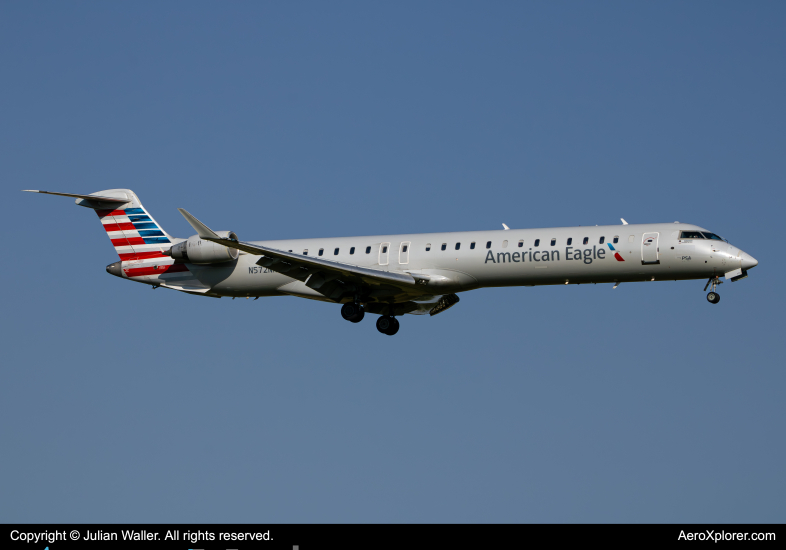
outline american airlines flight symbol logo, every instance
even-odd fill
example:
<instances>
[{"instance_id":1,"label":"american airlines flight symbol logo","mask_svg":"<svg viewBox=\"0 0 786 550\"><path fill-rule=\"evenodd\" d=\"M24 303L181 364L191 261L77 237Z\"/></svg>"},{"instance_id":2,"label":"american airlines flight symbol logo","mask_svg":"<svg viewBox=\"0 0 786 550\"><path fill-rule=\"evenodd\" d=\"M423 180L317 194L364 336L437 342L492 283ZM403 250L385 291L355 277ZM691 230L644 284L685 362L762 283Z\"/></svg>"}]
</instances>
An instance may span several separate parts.
<instances>
[{"instance_id":1,"label":"american airlines flight symbol logo","mask_svg":"<svg viewBox=\"0 0 786 550\"><path fill-rule=\"evenodd\" d=\"M610 249L610 250L614 252L614 256L616 260L621 262L625 261L621 256L615 249L611 243L607 243Z\"/></svg>"}]
</instances>

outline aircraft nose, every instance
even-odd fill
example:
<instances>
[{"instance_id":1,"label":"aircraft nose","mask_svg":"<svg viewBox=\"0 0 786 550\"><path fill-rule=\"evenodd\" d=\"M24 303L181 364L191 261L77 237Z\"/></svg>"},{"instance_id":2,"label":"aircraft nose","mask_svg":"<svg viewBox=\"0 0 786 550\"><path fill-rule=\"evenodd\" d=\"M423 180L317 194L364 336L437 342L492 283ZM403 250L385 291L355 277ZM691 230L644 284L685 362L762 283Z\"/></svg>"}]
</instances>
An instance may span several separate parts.
<instances>
[{"instance_id":1,"label":"aircraft nose","mask_svg":"<svg viewBox=\"0 0 786 550\"><path fill-rule=\"evenodd\" d=\"M747 270L758 265L758 261L750 255L744 252L741 255L741 267L743 270Z\"/></svg>"}]
</instances>

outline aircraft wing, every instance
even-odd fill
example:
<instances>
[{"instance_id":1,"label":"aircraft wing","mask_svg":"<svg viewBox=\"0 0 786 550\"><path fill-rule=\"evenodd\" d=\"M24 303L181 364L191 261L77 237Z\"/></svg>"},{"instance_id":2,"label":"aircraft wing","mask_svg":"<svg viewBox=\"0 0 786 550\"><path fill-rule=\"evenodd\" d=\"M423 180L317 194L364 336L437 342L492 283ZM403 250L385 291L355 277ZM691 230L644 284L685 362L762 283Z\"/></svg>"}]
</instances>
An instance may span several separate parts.
<instances>
[{"instance_id":1,"label":"aircraft wing","mask_svg":"<svg viewBox=\"0 0 786 550\"><path fill-rule=\"evenodd\" d=\"M389 299L399 301L404 298L410 299L431 293L424 288L430 279L420 276L414 276L407 273L386 271L362 267L289 252L265 246L222 238L182 208L181 213L197 232L202 239L207 240L254 255L262 256L256 263L267 268L303 282L310 288L332 300L337 302L348 296L352 297L356 294L361 294L365 297Z\"/></svg>"}]
</instances>

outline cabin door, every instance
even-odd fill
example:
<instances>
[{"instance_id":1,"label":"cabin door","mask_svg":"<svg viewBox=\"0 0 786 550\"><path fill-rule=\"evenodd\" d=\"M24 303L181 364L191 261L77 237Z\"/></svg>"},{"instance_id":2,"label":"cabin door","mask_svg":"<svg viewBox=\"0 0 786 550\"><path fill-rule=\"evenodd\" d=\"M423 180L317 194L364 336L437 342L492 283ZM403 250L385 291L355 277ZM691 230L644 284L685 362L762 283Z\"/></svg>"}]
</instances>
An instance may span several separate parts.
<instances>
[{"instance_id":1,"label":"cabin door","mask_svg":"<svg viewBox=\"0 0 786 550\"><path fill-rule=\"evenodd\" d=\"M642 264L659 264L659 251L658 247L659 233L655 232L644 233L642 237Z\"/></svg>"}]
</instances>

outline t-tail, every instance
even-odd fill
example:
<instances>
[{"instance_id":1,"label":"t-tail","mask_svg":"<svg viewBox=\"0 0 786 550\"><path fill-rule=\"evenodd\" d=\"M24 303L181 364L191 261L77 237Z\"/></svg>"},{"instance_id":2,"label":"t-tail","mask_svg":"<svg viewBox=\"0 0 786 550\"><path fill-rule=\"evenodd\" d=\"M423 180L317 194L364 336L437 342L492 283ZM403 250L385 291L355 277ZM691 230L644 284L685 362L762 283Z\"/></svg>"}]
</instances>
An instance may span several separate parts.
<instances>
[{"instance_id":1,"label":"t-tail","mask_svg":"<svg viewBox=\"0 0 786 550\"><path fill-rule=\"evenodd\" d=\"M135 193L128 189L111 189L86 195L43 191L29 191L38 193L71 197L76 199L76 204L94 210L120 259L106 267L107 272L116 276L152 285L156 288L160 286L193 293L205 293L209 289L197 281L184 263L176 261L164 252L183 239L173 239L154 219L143 206Z\"/></svg>"},{"instance_id":2,"label":"t-tail","mask_svg":"<svg viewBox=\"0 0 786 550\"><path fill-rule=\"evenodd\" d=\"M154 258L168 258L162 253L173 245L173 240L146 210L134 192L128 189L112 189L85 195L32 190L27 191L32 192L72 197L76 198L76 204L93 209L98 216L104 229L121 261L143 260Z\"/></svg>"},{"instance_id":3,"label":"t-tail","mask_svg":"<svg viewBox=\"0 0 786 550\"><path fill-rule=\"evenodd\" d=\"M185 239L172 238L155 220L144 207L135 193L128 189L111 189L86 195L32 190L30 192L71 197L76 199L76 204L94 210L120 259L105 268L108 273L123 278L151 285L155 288L162 287L204 296L214 296L210 291L210 287L198 280L188 267L187 262L171 257L171 247Z\"/></svg>"}]
</instances>

